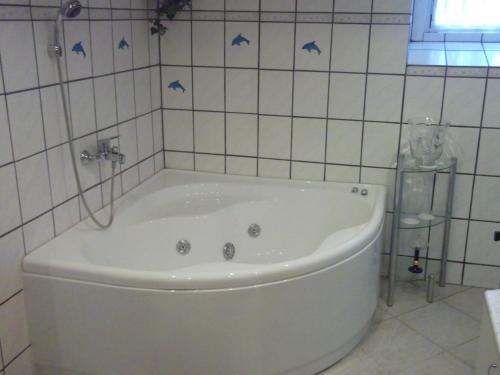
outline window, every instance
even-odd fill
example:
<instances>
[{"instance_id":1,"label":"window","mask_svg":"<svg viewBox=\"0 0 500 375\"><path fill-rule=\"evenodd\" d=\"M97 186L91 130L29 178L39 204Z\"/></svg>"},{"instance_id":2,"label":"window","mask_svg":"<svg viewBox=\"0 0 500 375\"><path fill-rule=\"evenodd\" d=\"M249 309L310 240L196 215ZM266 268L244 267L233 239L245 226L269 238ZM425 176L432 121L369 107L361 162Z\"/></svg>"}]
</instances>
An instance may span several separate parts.
<instances>
[{"instance_id":1,"label":"window","mask_svg":"<svg viewBox=\"0 0 500 375\"><path fill-rule=\"evenodd\" d=\"M500 0L415 0L414 4L412 34L412 41L441 41L446 40L463 41L481 41L484 37L490 41L500 41Z\"/></svg>"}]
</instances>

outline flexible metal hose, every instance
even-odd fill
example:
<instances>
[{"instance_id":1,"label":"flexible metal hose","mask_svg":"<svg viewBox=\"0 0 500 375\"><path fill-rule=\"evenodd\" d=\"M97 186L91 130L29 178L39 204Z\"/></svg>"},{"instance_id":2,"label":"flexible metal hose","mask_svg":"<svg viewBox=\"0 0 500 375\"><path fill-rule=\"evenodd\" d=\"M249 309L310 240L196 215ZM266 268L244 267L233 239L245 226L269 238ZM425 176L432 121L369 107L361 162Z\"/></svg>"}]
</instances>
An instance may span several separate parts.
<instances>
[{"instance_id":1,"label":"flexible metal hose","mask_svg":"<svg viewBox=\"0 0 500 375\"><path fill-rule=\"evenodd\" d=\"M60 56L55 56L56 60L61 96L66 127L69 144L72 165L75 177L78 193L87 212L90 218L98 228L103 230L108 228L112 225L114 218L114 187L116 163L114 160L112 163L111 189L110 194L110 213L108 221L105 223L101 223L92 212L85 197L77 167L77 163L75 154L75 150L73 141L72 126L64 87ZM55 45L59 45L59 30L61 21L61 17L59 16L55 23L54 35L55 39Z\"/></svg>"}]
</instances>

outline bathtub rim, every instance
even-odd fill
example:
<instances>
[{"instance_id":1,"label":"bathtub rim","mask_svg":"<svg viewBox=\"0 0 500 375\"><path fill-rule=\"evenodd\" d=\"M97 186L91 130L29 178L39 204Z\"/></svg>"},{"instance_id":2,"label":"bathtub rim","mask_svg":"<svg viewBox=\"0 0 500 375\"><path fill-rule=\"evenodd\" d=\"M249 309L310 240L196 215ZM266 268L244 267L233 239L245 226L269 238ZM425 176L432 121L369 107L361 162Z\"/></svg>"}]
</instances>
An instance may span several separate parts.
<instances>
[{"instance_id":1,"label":"bathtub rim","mask_svg":"<svg viewBox=\"0 0 500 375\"><path fill-rule=\"evenodd\" d=\"M371 188L376 194L370 220L364 224L360 225L361 229L356 236L341 244L327 250L315 251L306 256L284 262L267 264L250 264L234 262L213 262L219 265L237 265L240 269L236 276L229 269L227 273L218 272L194 273L167 272L138 270L93 264L81 256L79 249L50 249L50 246L44 246L27 255L23 260L23 272L27 274L51 276L66 279L93 282L112 286L162 290L216 290L256 286L303 276L338 264L362 251L373 243L382 235L385 216L385 201L386 187L379 185L335 182L326 180L326 184L355 186L359 188ZM256 183L258 181L268 185L289 185L328 188L322 181L304 181L220 175L216 174L169 170L157 174L167 177L171 175L192 176L196 179L206 177L210 180L229 178ZM141 185L129 193L128 206L145 195L137 192ZM88 225L85 220L72 228L84 226ZM122 198L127 200L127 194Z\"/></svg>"}]
</instances>

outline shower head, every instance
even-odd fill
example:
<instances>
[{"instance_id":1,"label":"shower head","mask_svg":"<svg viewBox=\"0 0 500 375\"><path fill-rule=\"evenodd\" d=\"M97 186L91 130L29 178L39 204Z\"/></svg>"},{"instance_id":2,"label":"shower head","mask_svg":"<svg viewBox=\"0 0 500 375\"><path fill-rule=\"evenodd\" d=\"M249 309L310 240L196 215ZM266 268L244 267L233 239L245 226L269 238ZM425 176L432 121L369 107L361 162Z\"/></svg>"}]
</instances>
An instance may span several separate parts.
<instances>
[{"instance_id":1,"label":"shower head","mask_svg":"<svg viewBox=\"0 0 500 375\"><path fill-rule=\"evenodd\" d=\"M69 0L63 4L60 10L60 14L64 17L69 18L73 18L78 16L79 15L82 8L80 1L76 0Z\"/></svg>"}]
</instances>

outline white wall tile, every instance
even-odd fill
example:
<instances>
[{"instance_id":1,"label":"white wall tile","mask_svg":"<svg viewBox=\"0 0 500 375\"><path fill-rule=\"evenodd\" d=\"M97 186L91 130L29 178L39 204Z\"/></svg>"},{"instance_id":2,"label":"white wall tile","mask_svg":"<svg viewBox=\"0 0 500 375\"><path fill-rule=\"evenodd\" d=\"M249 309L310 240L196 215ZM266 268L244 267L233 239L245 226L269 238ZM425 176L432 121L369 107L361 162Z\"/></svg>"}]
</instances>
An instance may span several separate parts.
<instances>
[{"instance_id":1,"label":"white wall tile","mask_svg":"<svg viewBox=\"0 0 500 375\"><path fill-rule=\"evenodd\" d=\"M54 229L54 224L52 212L49 212L26 224L23 228L25 245L25 249L26 253L30 253L30 252L51 240L55 236Z\"/></svg>"},{"instance_id":2,"label":"white wall tile","mask_svg":"<svg viewBox=\"0 0 500 375\"><path fill-rule=\"evenodd\" d=\"M132 23L132 44L134 47L133 60L133 64L134 68L139 68L148 66L150 62L149 49L149 22L146 20L133 20Z\"/></svg>"},{"instance_id":3,"label":"white wall tile","mask_svg":"<svg viewBox=\"0 0 500 375\"><path fill-rule=\"evenodd\" d=\"M224 62L224 22L218 22L193 21L192 30L193 34L192 38L193 46L193 65L210 66L223 66Z\"/></svg>"},{"instance_id":4,"label":"white wall tile","mask_svg":"<svg viewBox=\"0 0 500 375\"><path fill-rule=\"evenodd\" d=\"M160 111L156 111L152 113L153 131L153 136L154 152L156 153L162 150L163 150L163 131L162 116L162 112Z\"/></svg>"},{"instance_id":5,"label":"white wall tile","mask_svg":"<svg viewBox=\"0 0 500 375\"><path fill-rule=\"evenodd\" d=\"M196 10L223 10L224 8L224 0L199 0L195 3L193 3L193 9Z\"/></svg>"},{"instance_id":6,"label":"white wall tile","mask_svg":"<svg viewBox=\"0 0 500 375\"><path fill-rule=\"evenodd\" d=\"M411 7L412 1L410 0L373 0L373 11L377 13L408 13L411 11Z\"/></svg>"},{"instance_id":7,"label":"white wall tile","mask_svg":"<svg viewBox=\"0 0 500 375\"><path fill-rule=\"evenodd\" d=\"M38 90L31 90L9 95L7 95L7 101L10 123L10 127L14 152L14 156L16 160L33 154L42 150L45 146L41 113L40 95Z\"/></svg>"},{"instance_id":8,"label":"white wall tile","mask_svg":"<svg viewBox=\"0 0 500 375\"><path fill-rule=\"evenodd\" d=\"M473 173L476 157L479 133L479 129L455 127L452 127L448 129L449 136L453 145L456 154L458 158L457 169L459 173Z\"/></svg>"},{"instance_id":9,"label":"white wall tile","mask_svg":"<svg viewBox=\"0 0 500 375\"><path fill-rule=\"evenodd\" d=\"M293 121L292 144L292 160L307 161L324 162L325 154L325 144L326 124L326 120L301 118L294 118Z\"/></svg>"},{"instance_id":10,"label":"white wall tile","mask_svg":"<svg viewBox=\"0 0 500 375\"><path fill-rule=\"evenodd\" d=\"M59 86L50 86L41 89L40 91L41 95L42 109L46 142L47 147L52 147L67 141L68 139L66 124L64 114L62 98ZM66 99L69 98L69 94L67 85L65 85ZM114 84L113 86L113 94L114 92Z\"/></svg>"},{"instance_id":11,"label":"white wall tile","mask_svg":"<svg viewBox=\"0 0 500 375\"><path fill-rule=\"evenodd\" d=\"M95 115L93 83L93 79L89 79L85 80L77 81L69 83L69 97L71 108L71 119L73 130L73 137L78 137L89 134L96 131Z\"/></svg>"},{"instance_id":12,"label":"white wall tile","mask_svg":"<svg viewBox=\"0 0 500 375\"><path fill-rule=\"evenodd\" d=\"M490 267L481 265L467 264L466 263L464 271L464 279L463 281L464 285L470 285L487 288L498 288L499 284L500 276L500 267Z\"/></svg>"},{"instance_id":13,"label":"white wall tile","mask_svg":"<svg viewBox=\"0 0 500 375\"><path fill-rule=\"evenodd\" d=\"M477 172L483 174L495 175L500 176L500 129L482 129L478 159Z\"/></svg>"},{"instance_id":14,"label":"white wall tile","mask_svg":"<svg viewBox=\"0 0 500 375\"><path fill-rule=\"evenodd\" d=\"M151 92L151 88L150 73L148 68L137 70L134 71L134 90L135 96L136 116L139 116L149 112L152 110Z\"/></svg>"},{"instance_id":15,"label":"white wall tile","mask_svg":"<svg viewBox=\"0 0 500 375\"><path fill-rule=\"evenodd\" d=\"M2 55L2 65L4 73L4 81L6 92L25 89L37 86L37 77L36 70L34 40L32 26L31 22L11 21L0 22L0 52Z\"/></svg>"},{"instance_id":16,"label":"white wall tile","mask_svg":"<svg viewBox=\"0 0 500 375\"><path fill-rule=\"evenodd\" d=\"M379 121L386 121L399 122L400 120L404 78L399 76L375 75L368 75L365 116L366 120Z\"/></svg>"},{"instance_id":17,"label":"white wall tile","mask_svg":"<svg viewBox=\"0 0 500 375\"><path fill-rule=\"evenodd\" d=\"M195 129L194 127L195 150L196 152L215 153L224 153L225 148L224 141L225 135L224 114L220 113L200 112L194 112L194 121Z\"/></svg>"},{"instance_id":18,"label":"white wall tile","mask_svg":"<svg viewBox=\"0 0 500 375\"><path fill-rule=\"evenodd\" d=\"M258 165L258 176L263 177L277 178L286 179L290 178L290 161L276 160L260 159Z\"/></svg>"},{"instance_id":19,"label":"white wall tile","mask_svg":"<svg viewBox=\"0 0 500 375\"><path fill-rule=\"evenodd\" d=\"M327 152L327 157L326 162L331 163L348 164L357 165L360 163L361 153L362 123L357 121L329 120L328 125Z\"/></svg>"},{"instance_id":20,"label":"white wall tile","mask_svg":"<svg viewBox=\"0 0 500 375\"><path fill-rule=\"evenodd\" d=\"M31 348L28 348L6 368L6 375L35 375L34 364L32 356L32 352Z\"/></svg>"},{"instance_id":21,"label":"white wall tile","mask_svg":"<svg viewBox=\"0 0 500 375\"><path fill-rule=\"evenodd\" d=\"M498 231L499 225L496 223L470 221L469 234L467 246L467 253L466 260L467 262L492 265L500 266L500 243L494 241L494 235L495 231Z\"/></svg>"},{"instance_id":22,"label":"white wall tile","mask_svg":"<svg viewBox=\"0 0 500 375\"><path fill-rule=\"evenodd\" d=\"M367 63L369 35L369 25L339 24L333 24L332 54L332 70L344 72L366 72L367 68Z\"/></svg>"},{"instance_id":23,"label":"white wall tile","mask_svg":"<svg viewBox=\"0 0 500 375\"><path fill-rule=\"evenodd\" d=\"M293 114L297 116L326 117L328 96L328 73L310 72L295 72L294 77Z\"/></svg>"},{"instance_id":24,"label":"white wall tile","mask_svg":"<svg viewBox=\"0 0 500 375\"><path fill-rule=\"evenodd\" d=\"M226 110L232 112L236 112L257 113L258 83L258 71L253 69L226 69Z\"/></svg>"},{"instance_id":25,"label":"white wall tile","mask_svg":"<svg viewBox=\"0 0 500 375\"><path fill-rule=\"evenodd\" d=\"M220 68L193 68L193 77L194 81L193 94L193 102L195 110L201 110L224 111L224 69Z\"/></svg>"},{"instance_id":26,"label":"white wall tile","mask_svg":"<svg viewBox=\"0 0 500 375\"><path fill-rule=\"evenodd\" d=\"M191 64L191 22L185 21L172 21L163 23L168 28L168 32L160 38L161 48L161 64L186 65ZM196 7L194 3L192 7Z\"/></svg>"},{"instance_id":27,"label":"white wall tile","mask_svg":"<svg viewBox=\"0 0 500 375\"><path fill-rule=\"evenodd\" d=\"M327 24L298 23L296 29L295 68L303 70L328 70L330 63L331 33L331 25ZM313 49L304 47L315 47Z\"/></svg>"},{"instance_id":28,"label":"white wall tile","mask_svg":"<svg viewBox=\"0 0 500 375\"><path fill-rule=\"evenodd\" d=\"M443 111L443 118L449 120L453 125L476 126L480 125L481 116L483 101L485 86L485 79L459 78L447 78L446 83Z\"/></svg>"},{"instance_id":29,"label":"white wall tile","mask_svg":"<svg viewBox=\"0 0 500 375\"><path fill-rule=\"evenodd\" d=\"M370 47L369 64L368 71L374 73L404 73L407 55L408 33L409 26L405 25L372 25L371 34Z\"/></svg>"},{"instance_id":30,"label":"white wall tile","mask_svg":"<svg viewBox=\"0 0 500 375\"><path fill-rule=\"evenodd\" d=\"M292 162L292 166L291 177L292 179L314 181L323 181L324 177L324 165L322 164L311 163L299 162Z\"/></svg>"},{"instance_id":31,"label":"white wall tile","mask_svg":"<svg viewBox=\"0 0 500 375\"><path fill-rule=\"evenodd\" d=\"M365 95L365 75L359 74L336 73L332 73L330 82L329 111L329 118L350 119L363 119L363 114Z\"/></svg>"},{"instance_id":32,"label":"white wall tile","mask_svg":"<svg viewBox=\"0 0 500 375\"><path fill-rule=\"evenodd\" d=\"M225 29L226 37L226 45L225 49L226 57L226 66L235 67L258 67L259 47L259 27L258 23L250 22L226 22ZM240 35L248 41L248 42L243 41L238 43L237 39Z\"/></svg>"},{"instance_id":33,"label":"white wall tile","mask_svg":"<svg viewBox=\"0 0 500 375\"><path fill-rule=\"evenodd\" d=\"M5 97L1 95L0 100L0 165L5 164L13 160L13 157L11 143L11 139L9 127Z\"/></svg>"},{"instance_id":34,"label":"white wall tile","mask_svg":"<svg viewBox=\"0 0 500 375\"><path fill-rule=\"evenodd\" d=\"M72 196L76 195L77 191L74 173L71 162L71 156L68 143L51 149L47 151L50 176L51 191L53 203L57 205L63 202Z\"/></svg>"},{"instance_id":35,"label":"white wall tile","mask_svg":"<svg viewBox=\"0 0 500 375\"><path fill-rule=\"evenodd\" d=\"M294 24L290 23L261 23L260 46L260 67L266 69L289 69L293 68L294 52Z\"/></svg>"},{"instance_id":36,"label":"white wall tile","mask_svg":"<svg viewBox=\"0 0 500 375\"><path fill-rule=\"evenodd\" d=\"M122 166L122 170L127 168L137 163L138 161L138 153L137 136L136 121L132 120L119 125L120 145L120 151L126 155L126 162Z\"/></svg>"},{"instance_id":37,"label":"white wall tile","mask_svg":"<svg viewBox=\"0 0 500 375\"><path fill-rule=\"evenodd\" d=\"M259 92L260 113L265 114L288 115L291 113L292 103L293 72L277 71L273 71L261 70L260 75L260 94Z\"/></svg>"},{"instance_id":38,"label":"white wall tile","mask_svg":"<svg viewBox=\"0 0 500 375\"><path fill-rule=\"evenodd\" d=\"M189 151L193 151L193 113L189 111L169 110L165 110L163 115L164 127L164 145L167 150Z\"/></svg>"},{"instance_id":39,"label":"white wall tile","mask_svg":"<svg viewBox=\"0 0 500 375\"><path fill-rule=\"evenodd\" d=\"M21 224L21 220L19 202L16 183L16 173L12 164L0 168L0 211L3 213L0 216L0 233L4 233L12 229Z\"/></svg>"},{"instance_id":40,"label":"white wall tile","mask_svg":"<svg viewBox=\"0 0 500 375\"><path fill-rule=\"evenodd\" d=\"M404 109L403 120L405 122L412 118L425 117L430 117L439 120L441 112L444 83L444 78L436 77L419 77L409 76L406 80Z\"/></svg>"},{"instance_id":41,"label":"white wall tile","mask_svg":"<svg viewBox=\"0 0 500 375\"><path fill-rule=\"evenodd\" d=\"M226 0L226 10L238 10L251 11L255 11L259 10L259 0Z\"/></svg>"},{"instance_id":42,"label":"white wall tile","mask_svg":"<svg viewBox=\"0 0 500 375\"><path fill-rule=\"evenodd\" d=\"M393 169L375 168L361 167L361 176L360 183L381 184L387 186L386 205L386 210L390 211L393 209L394 191L395 180L396 176L396 171Z\"/></svg>"},{"instance_id":43,"label":"white wall tile","mask_svg":"<svg viewBox=\"0 0 500 375\"><path fill-rule=\"evenodd\" d=\"M94 185L98 183L100 179L99 170L99 165L96 163L91 163L85 166L80 163L77 163L77 168L82 184L83 189L85 190ZM79 139L74 142L74 150L76 158L78 159L82 150L86 150L91 153L97 152L97 138L95 134L92 134ZM127 153L127 160L129 159L129 155ZM125 152L122 147L121 152Z\"/></svg>"},{"instance_id":44,"label":"white wall tile","mask_svg":"<svg viewBox=\"0 0 500 375\"><path fill-rule=\"evenodd\" d=\"M372 5L372 0L335 0L335 12L370 12Z\"/></svg>"},{"instance_id":45,"label":"white wall tile","mask_svg":"<svg viewBox=\"0 0 500 375\"><path fill-rule=\"evenodd\" d=\"M93 75L99 75L112 73L114 69L113 54L112 26L110 21L90 21L90 29L92 45L92 55Z\"/></svg>"},{"instance_id":46,"label":"white wall tile","mask_svg":"<svg viewBox=\"0 0 500 375\"><path fill-rule=\"evenodd\" d=\"M263 2L262 1L261 6L263 11L278 11L291 12L295 11L295 0L267 0Z\"/></svg>"},{"instance_id":47,"label":"white wall tile","mask_svg":"<svg viewBox=\"0 0 500 375\"><path fill-rule=\"evenodd\" d=\"M452 216L456 218L462 218L467 219L469 215L471 198L473 181L473 176L468 175L456 174L455 191L454 195ZM447 193L448 183L448 174L438 174L434 189L434 208L436 212L444 213L445 211Z\"/></svg>"},{"instance_id":48,"label":"white wall tile","mask_svg":"<svg viewBox=\"0 0 500 375\"><path fill-rule=\"evenodd\" d=\"M166 168L169 169L192 170L194 170L194 158L193 154L189 153L175 152L166 152L165 158L166 162Z\"/></svg>"},{"instance_id":49,"label":"white wall tile","mask_svg":"<svg viewBox=\"0 0 500 375\"><path fill-rule=\"evenodd\" d=\"M96 111L97 129L102 129L112 125L116 124L117 120L116 94L115 91L115 81L113 76L110 75L97 78L94 79L94 87Z\"/></svg>"},{"instance_id":50,"label":"white wall tile","mask_svg":"<svg viewBox=\"0 0 500 375\"><path fill-rule=\"evenodd\" d=\"M362 155L362 164L365 166L392 168L396 166L399 141L399 124L385 123L374 123L368 122L364 124L363 144Z\"/></svg>"},{"instance_id":51,"label":"white wall tile","mask_svg":"<svg viewBox=\"0 0 500 375\"><path fill-rule=\"evenodd\" d=\"M360 167L355 167L339 165L326 165L326 181L347 182L353 182L357 183L359 179L360 171Z\"/></svg>"},{"instance_id":52,"label":"white wall tile","mask_svg":"<svg viewBox=\"0 0 500 375\"><path fill-rule=\"evenodd\" d=\"M498 221L500 221L500 199L498 199L498 192L500 192L500 177L491 177L477 176L475 182L472 208L471 215L471 219Z\"/></svg>"},{"instance_id":53,"label":"white wall tile","mask_svg":"<svg viewBox=\"0 0 500 375\"><path fill-rule=\"evenodd\" d=\"M0 301L4 301L15 293L22 289L21 267L21 263L24 256L24 247L22 233L22 229L18 229L0 238L0 273L2 276L2 283L0 283Z\"/></svg>"},{"instance_id":54,"label":"white wall tile","mask_svg":"<svg viewBox=\"0 0 500 375\"><path fill-rule=\"evenodd\" d=\"M483 126L494 127L500 128L500 107L498 103L500 99L500 80L496 79L489 79L487 83L487 89L484 108Z\"/></svg>"},{"instance_id":55,"label":"white wall tile","mask_svg":"<svg viewBox=\"0 0 500 375\"><path fill-rule=\"evenodd\" d=\"M176 109L192 109L192 68L178 67L162 67L162 83L163 105L165 108ZM185 89L183 90L180 88L175 90L171 87L167 87L177 82Z\"/></svg>"},{"instance_id":56,"label":"white wall tile","mask_svg":"<svg viewBox=\"0 0 500 375\"><path fill-rule=\"evenodd\" d=\"M220 173L224 173L225 169L225 160L224 156L213 155L209 155L195 154L195 170L201 172Z\"/></svg>"},{"instance_id":57,"label":"white wall tile","mask_svg":"<svg viewBox=\"0 0 500 375\"><path fill-rule=\"evenodd\" d=\"M464 258L465 249L467 234L467 220L452 220L450 230L450 242L448 255L448 259L454 261L462 262ZM429 244L428 256L437 259L441 259L443 240L444 224L442 224L431 228Z\"/></svg>"},{"instance_id":58,"label":"white wall tile","mask_svg":"<svg viewBox=\"0 0 500 375\"><path fill-rule=\"evenodd\" d=\"M139 162L153 155L153 132L152 119L150 114L148 114L137 118L137 129L138 151L138 156ZM141 173L141 166L139 170ZM147 176L150 177L150 175Z\"/></svg>"},{"instance_id":59,"label":"white wall tile","mask_svg":"<svg viewBox=\"0 0 500 375\"><path fill-rule=\"evenodd\" d=\"M133 53L133 49L131 29L131 21L112 21L113 35L113 47L115 70L118 72L131 69L133 65L133 61L132 59ZM119 50L119 45L123 38L128 43L129 47L125 47Z\"/></svg>"},{"instance_id":60,"label":"white wall tile","mask_svg":"<svg viewBox=\"0 0 500 375\"><path fill-rule=\"evenodd\" d=\"M118 121L122 122L128 120L132 118L136 115L135 110L134 85L133 72L125 72L116 75L115 78L116 85L117 105L117 109Z\"/></svg>"},{"instance_id":61,"label":"white wall tile","mask_svg":"<svg viewBox=\"0 0 500 375\"><path fill-rule=\"evenodd\" d=\"M49 180L49 175L47 165L47 157L45 153L40 153L16 163L17 174L22 216L24 222L28 221L51 208L51 202Z\"/></svg>"},{"instance_id":62,"label":"white wall tile","mask_svg":"<svg viewBox=\"0 0 500 375\"><path fill-rule=\"evenodd\" d=\"M40 85L46 85L58 82L59 78L57 71L57 65L53 58L49 54L46 47L51 43L53 43L53 21L33 21L37 66ZM65 66L66 60L66 55L64 54L60 58L62 66L62 74L65 81L67 79ZM61 44L64 44L64 35L61 35Z\"/></svg>"},{"instance_id":63,"label":"white wall tile","mask_svg":"<svg viewBox=\"0 0 500 375\"><path fill-rule=\"evenodd\" d=\"M65 20L64 23L65 47L68 75L69 79L78 79L91 76L92 72L92 61L91 40L90 36L89 23L72 20ZM77 48L81 46L83 52Z\"/></svg>"},{"instance_id":64,"label":"white wall tile","mask_svg":"<svg viewBox=\"0 0 500 375\"><path fill-rule=\"evenodd\" d=\"M231 156L226 158L226 173L234 175L253 176L257 176L257 159L255 158L241 157Z\"/></svg>"},{"instance_id":65,"label":"white wall tile","mask_svg":"<svg viewBox=\"0 0 500 375\"><path fill-rule=\"evenodd\" d=\"M140 183L141 183L153 176L154 172L154 161L153 157L149 157L149 158L141 162L140 163L138 167L139 167L139 179Z\"/></svg>"},{"instance_id":66,"label":"white wall tile","mask_svg":"<svg viewBox=\"0 0 500 375\"><path fill-rule=\"evenodd\" d=\"M19 353L26 348L29 344L28 330L27 326L24 299L23 293L19 293L14 297L0 307L0 337L2 341L2 350L4 362L8 363Z\"/></svg>"},{"instance_id":67,"label":"white wall tile","mask_svg":"<svg viewBox=\"0 0 500 375\"><path fill-rule=\"evenodd\" d=\"M157 67L150 68L151 88L151 93L152 109L155 110L162 108L162 98L160 73L160 69L161 68Z\"/></svg>"},{"instance_id":68,"label":"white wall tile","mask_svg":"<svg viewBox=\"0 0 500 375\"><path fill-rule=\"evenodd\" d=\"M226 150L228 154L251 156L257 156L257 115L235 114L227 114L226 119ZM234 160L235 165L239 163ZM243 163L247 164L247 162L240 162Z\"/></svg>"},{"instance_id":69,"label":"white wall tile","mask_svg":"<svg viewBox=\"0 0 500 375\"><path fill-rule=\"evenodd\" d=\"M271 116L260 116L259 125L259 156L262 157L284 159L290 159L291 141L291 118Z\"/></svg>"},{"instance_id":70,"label":"white wall tile","mask_svg":"<svg viewBox=\"0 0 500 375\"><path fill-rule=\"evenodd\" d=\"M56 237L62 233L80 221L80 209L78 206L78 198L74 198L61 205L54 208L54 221L56 233Z\"/></svg>"},{"instance_id":71,"label":"white wall tile","mask_svg":"<svg viewBox=\"0 0 500 375\"><path fill-rule=\"evenodd\" d=\"M297 5L297 11L302 12L333 12L333 0L298 0Z\"/></svg>"}]
</instances>

